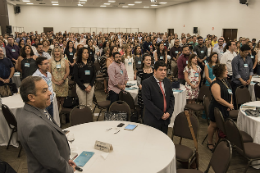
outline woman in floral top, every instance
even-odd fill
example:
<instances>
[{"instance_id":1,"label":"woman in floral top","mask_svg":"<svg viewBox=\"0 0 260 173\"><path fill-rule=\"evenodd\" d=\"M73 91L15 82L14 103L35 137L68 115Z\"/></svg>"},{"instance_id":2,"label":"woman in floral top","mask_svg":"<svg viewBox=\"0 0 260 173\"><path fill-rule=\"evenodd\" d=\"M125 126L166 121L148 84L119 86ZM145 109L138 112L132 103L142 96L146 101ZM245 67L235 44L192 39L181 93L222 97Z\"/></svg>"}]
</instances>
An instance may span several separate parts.
<instances>
[{"instance_id":1,"label":"woman in floral top","mask_svg":"<svg viewBox=\"0 0 260 173\"><path fill-rule=\"evenodd\" d=\"M186 94L187 104L189 104L194 103L198 96L199 92L199 86L201 78L200 74L201 70L201 69L197 64L197 55L195 54L191 54L188 61L188 65L185 68L183 72L184 72L184 78L186 82L185 85L187 96Z\"/></svg>"}]
</instances>

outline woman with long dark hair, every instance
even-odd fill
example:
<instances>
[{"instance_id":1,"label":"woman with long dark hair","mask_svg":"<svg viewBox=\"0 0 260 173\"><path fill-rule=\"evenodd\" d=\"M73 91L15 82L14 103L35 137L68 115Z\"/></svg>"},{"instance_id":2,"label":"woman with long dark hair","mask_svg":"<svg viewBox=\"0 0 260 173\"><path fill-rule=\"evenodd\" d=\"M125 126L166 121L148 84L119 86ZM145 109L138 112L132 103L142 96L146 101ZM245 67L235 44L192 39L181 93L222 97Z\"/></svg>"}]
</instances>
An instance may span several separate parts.
<instances>
[{"instance_id":1,"label":"woman with long dark hair","mask_svg":"<svg viewBox=\"0 0 260 173\"><path fill-rule=\"evenodd\" d=\"M208 63L206 64L205 65L205 71L204 69L205 73L206 82L205 84L206 86L210 86L210 85L213 81L215 79L215 75L213 73L213 69L215 65L219 64L218 55L216 52L213 52L209 57Z\"/></svg>"},{"instance_id":2,"label":"woman with long dark hair","mask_svg":"<svg viewBox=\"0 0 260 173\"><path fill-rule=\"evenodd\" d=\"M94 84L96 77L96 72L95 68L91 62L87 60L89 59L89 53L87 48L83 47L78 50L77 55L76 63L74 66L74 80L76 83L76 92L79 98L79 104L82 105L88 106L91 110L92 109L92 105L94 92Z\"/></svg>"},{"instance_id":3,"label":"woman with long dark hair","mask_svg":"<svg viewBox=\"0 0 260 173\"><path fill-rule=\"evenodd\" d=\"M74 45L72 41L70 40L68 40L67 45L64 52L65 59L67 59L70 67L70 75L73 75L73 71L74 65L76 62L76 60L74 58L75 52L76 54L76 48L75 50Z\"/></svg>"},{"instance_id":4,"label":"woman with long dark hair","mask_svg":"<svg viewBox=\"0 0 260 173\"><path fill-rule=\"evenodd\" d=\"M146 79L153 75L153 70L151 66L151 56L147 53L143 55L142 62L142 70L138 71L137 74L137 86L139 87L138 98L138 104L143 111L143 107L142 90L142 82ZM141 113L143 112L142 110Z\"/></svg>"},{"instance_id":5,"label":"woman with long dark hair","mask_svg":"<svg viewBox=\"0 0 260 173\"><path fill-rule=\"evenodd\" d=\"M21 77L22 80L26 78L27 76L31 76L37 69L38 68L36 64L36 58L38 58L34 54L32 49L31 46L27 45L26 45L21 49L20 54L20 56L18 58L18 63L16 63L16 70L20 72L22 74Z\"/></svg>"},{"instance_id":6,"label":"woman with long dark hair","mask_svg":"<svg viewBox=\"0 0 260 173\"><path fill-rule=\"evenodd\" d=\"M154 52L154 57L155 61L164 61L166 65L167 63L167 49L165 49L164 44L165 43L161 42L157 45L157 49L155 53Z\"/></svg>"}]
</instances>

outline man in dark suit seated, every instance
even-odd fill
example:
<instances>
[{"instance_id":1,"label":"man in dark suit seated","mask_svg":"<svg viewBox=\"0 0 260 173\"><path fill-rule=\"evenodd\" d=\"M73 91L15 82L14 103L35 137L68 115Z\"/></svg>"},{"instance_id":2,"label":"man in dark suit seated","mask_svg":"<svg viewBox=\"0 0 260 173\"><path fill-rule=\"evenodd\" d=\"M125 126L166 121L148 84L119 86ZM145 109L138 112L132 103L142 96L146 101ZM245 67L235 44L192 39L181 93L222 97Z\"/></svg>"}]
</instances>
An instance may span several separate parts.
<instances>
[{"instance_id":1,"label":"man in dark suit seated","mask_svg":"<svg viewBox=\"0 0 260 173\"><path fill-rule=\"evenodd\" d=\"M144 122L144 124L151 126L167 134L168 128L169 122L170 124L170 119L174 110L174 107L175 99L173 94L170 80L166 78L167 70L166 65L165 63L161 61L157 61L154 66L154 75L143 81L142 92L142 94L145 110L143 118Z\"/></svg>"},{"instance_id":2,"label":"man in dark suit seated","mask_svg":"<svg viewBox=\"0 0 260 173\"><path fill-rule=\"evenodd\" d=\"M51 92L48 90L48 86L46 82L41 77L35 76L29 76L23 80L20 89L20 93L22 98L25 103L23 109L19 112L17 116L18 132L18 138L23 147L27 154L28 170L29 173L49 173L53 172L58 173L74 173L76 165L72 160L69 160L70 152L70 148L65 135L61 129L58 126L54 120L46 110L47 107L51 104L50 99Z\"/></svg>"}]
</instances>

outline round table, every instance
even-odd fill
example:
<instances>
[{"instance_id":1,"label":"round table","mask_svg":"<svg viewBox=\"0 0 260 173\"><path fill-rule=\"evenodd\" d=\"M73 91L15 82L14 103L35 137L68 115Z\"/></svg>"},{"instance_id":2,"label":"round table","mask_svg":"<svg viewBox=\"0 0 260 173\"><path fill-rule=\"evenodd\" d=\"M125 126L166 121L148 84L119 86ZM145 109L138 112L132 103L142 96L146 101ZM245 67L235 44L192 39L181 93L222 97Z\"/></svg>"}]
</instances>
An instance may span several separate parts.
<instances>
[{"instance_id":1,"label":"round table","mask_svg":"<svg viewBox=\"0 0 260 173\"><path fill-rule=\"evenodd\" d=\"M237 125L240 130L244 131L250 135L253 139L253 142L259 144L260 144L260 117L257 117L247 116L243 110L242 112L242 107L241 105L239 112L237 121ZM243 105L256 106L260 107L260 101L255 101L253 102L246 103ZM253 167L259 169L260 167L260 166L255 166ZM260 161L256 161L258 162L253 162L256 163L260 163Z\"/></svg>"},{"instance_id":2,"label":"round table","mask_svg":"<svg viewBox=\"0 0 260 173\"><path fill-rule=\"evenodd\" d=\"M16 117L18 112L24 107L24 102L23 102L21 97L20 94L17 93L11 96L2 98L2 103L8 106L10 110L14 115ZM7 146L11 133L11 129L10 129L2 112L1 107L0 109L0 146ZM60 121L57 103L56 95L54 92L53 107L54 113L54 117L53 117L56 123L60 126ZM12 145L16 147L20 146L19 145L17 141L17 133L14 133L14 134L10 143L10 145Z\"/></svg>"},{"instance_id":3,"label":"round table","mask_svg":"<svg viewBox=\"0 0 260 173\"><path fill-rule=\"evenodd\" d=\"M252 101L256 101L255 95L254 88L255 83L252 81L260 82L260 76L253 76L251 80L251 82L248 88L250 93L251 99Z\"/></svg>"},{"instance_id":4,"label":"round table","mask_svg":"<svg viewBox=\"0 0 260 173\"><path fill-rule=\"evenodd\" d=\"M112 121L100 121L69 127L67 130L71 131L67 135L71 133L74 134L74 141L71 145L72 152L76 152L80 155L81 151L95 152L93 156L86 164L83 168L83 172L100 173L100 172L113 173L149 173L153 172L166 173L175 173L176 171L175 146L171 139L166 135L160 131L152 127L136 123L131 123L138 125L133 131L123 130L130 122ZM102 156L105 152L94 149L95 140L112 144L113 149L104 160ZM120 128L116 126L121 123L126 124ZM113 134L119 130L120 130L117 134ZM112 128L110 131L106 130Z\"/></svg>"},{"instance_id":5,"label":"round table","mask_svg":"<svg viewBox=\"0 0 260 173\"><path fill-rule=\"evenodd\" d=\"M180 90L183 90L180 92L173 92L175 99L174 112L173 112L169 126L169 127L173 127L174 123L174 121L176 117L180 112L184 111L184 110L186 103L186 89L184 85L180 84ZM136 105L138 105L138 89L137 85L137 81L128 81L128 83L133 84L135 84L129 88L133 88L132 87L137 88L137 89L129 90L126 91L129 92L133 98L135 102Z\"/></svg>"}]
</instances>

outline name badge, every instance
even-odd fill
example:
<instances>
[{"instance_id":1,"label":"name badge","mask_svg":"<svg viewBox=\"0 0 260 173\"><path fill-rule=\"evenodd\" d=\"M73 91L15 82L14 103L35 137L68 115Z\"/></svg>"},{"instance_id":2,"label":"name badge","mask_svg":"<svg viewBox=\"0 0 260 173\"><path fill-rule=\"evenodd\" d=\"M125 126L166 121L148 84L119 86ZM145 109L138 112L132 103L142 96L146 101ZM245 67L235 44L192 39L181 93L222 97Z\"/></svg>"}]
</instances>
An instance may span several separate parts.
<instances>
[{"instance_id":1,"label":"name badge","mask_svg":"<svg viewBox=\"0 0 260 173\"><path fill-rule=\"evenodd\" d=\"M25 63L24 66L26 67L30 67L30 63Z\"/></svg>"},{"instance_id":2,"label":"name badge","mask_svg":"<svg viewBox=\"0 0 260 173\"><path fill-rule=\"evenodd\" d=\"M120 74L122 75L123 74L123 70L120 70Z\"/></svg>"},{"instance_id":3,"label":"name badge","mask_svg":"<svg viewBox=\"0 0 260 173\"><path fill-rule=\"evenodd\" d=\"M71 52L70 55L73 56L73 52Z\"/></svg>"},{"instance_id":4,"label":"name badge","mask_svg":"<svg viewBox=\"0 0 260 173\"><path fill-rule=\"evenodd\" d=\"M244 67L247 68L248 66L248 64L244 64Z\"/></svg>"},{"instance_id":5,"label":"name badge","mask_svg":"<svg viewBox=\"0 0 260 173\"><path fill-rule=\"evenodd\" d=\"M92 54L92 52L89 53Z\"/></svg>"},{"instance_id":6,"label":"name badge","mask_svg":"<svg viewBox=\"0 0 260 173\"><path fill-rule=\"evenodd\" d=\"M233 94L231 89L228 89L228 92L231 96Z\"/></svg>"},{"instance_id":7,"label":"name badge","mask_svg":"<svg viewBox=\"0 0 260 173\"><path fill-rule=\"evenodd\" d=\"M138 61L139 66L141 63L141 61Z\"/></svg>"},{"instance_id":8,"label":"name badge","mask_svg":"<svg viewBox=\"0 0 260 173\"><path fill-rule=\"evenodd\" d=\"M60 69L61 68L61 64L57 64L56 67L58 69Z\"/></svg>"},{"instance_id":9,"label":"name badge","mask_svg":"<svg viewBox=\"0 0 260 173\"><path fill-rule=\"evenodd\" d=\"M160 56L160 60L163 60L163 56Z\"/></svg>"},{"instance_id":10,"label":"name badge","mask_svg":"<svg viewBox=\"0 0 260 173\"><path fill-rule=\"evenodd\" d=\"M166 45L166 43L163 44Z\"/></svg>"},{"instance_id":11,"label":"name badge","mask_svg":"<svg viewBox=\"0 0 260 173\"><path fill-rule=\"evenodd\" d=\"M195 77L199 77L199 73L195 73Z\"/></svg>"},{"instance_id":12,"label":"name badge","mask_svg":"<svg viewBox=\"0 0 260 173\"><path fill-rule=\"evenodd\" d=\"M15 49L12 49L12 52L16 52Z\"/></svg>"},{"instance_id":13,"label":"name badge","mask_svg":"<svg viewBox=\"0 0 260 173\"><path fill-rule=\"evenodd\" d=\"M128 65L132 65L132 62L128 62Z\"/></svg>"},{"instance_id":14,"label":"name badge","mask_svg":"<svg viewBox=\"0 0 260 173\"><path fill-rule=\"evenodd\" d=\"M90 75L90 70L85 70L85 75Z\"/></svg>"},{"instance_id":15,"label":"name badge","mask_svg":"<svg viewBox=\"0 0 260 173\"><path fill-rule=\"evenodd\" d=\"M201 51L201 54L205 53L203 52L205 51Z\"/></svg>"},{"instance_id":16,"label":"name badge","mask_svg":"<svg viewBox=\"0 0 260 173\"><path fill-rule=\"evenodd\" d=\"M178 51L175 51L176 54L178 54Z\"/></svg>"},{"instance_id":17,"label":"name badge","mask_svg":"<svg viewBox=\"0 0 260 173\"><path fill-rule=\"evenodd\" d=\"M251 56L252 60L254 57L252 54Z\"/></svg>"},{"instance_id":18,"label":"name badge","mask_svg":"<svg viewBox=\"0 0 260 173\"><path fill-rule=\"evenodd\" d=\"M48 87L51 87L52 82L49 80L47 82Z\"/></svg>"},{"instance_id":19,"label":"name badge","mask_svg":"<svg viewBox=\"0 0 260 173\"><path fill-rule=\"evenodd\" d=\"M186 61L186 64L188 64L188 61Z\"/></svg>"}]
</instances>

